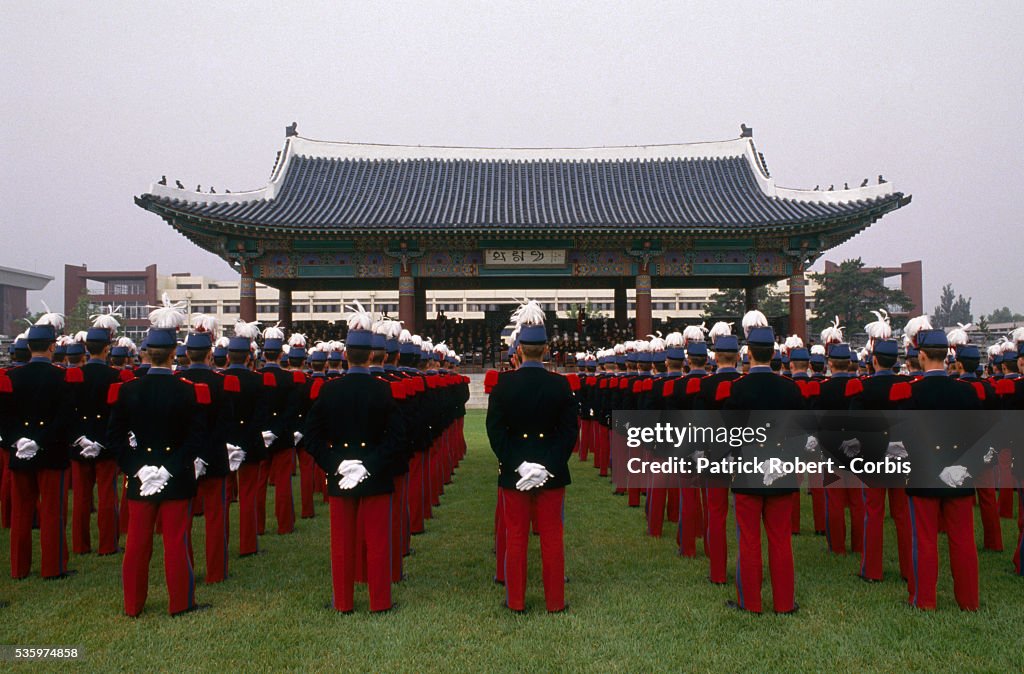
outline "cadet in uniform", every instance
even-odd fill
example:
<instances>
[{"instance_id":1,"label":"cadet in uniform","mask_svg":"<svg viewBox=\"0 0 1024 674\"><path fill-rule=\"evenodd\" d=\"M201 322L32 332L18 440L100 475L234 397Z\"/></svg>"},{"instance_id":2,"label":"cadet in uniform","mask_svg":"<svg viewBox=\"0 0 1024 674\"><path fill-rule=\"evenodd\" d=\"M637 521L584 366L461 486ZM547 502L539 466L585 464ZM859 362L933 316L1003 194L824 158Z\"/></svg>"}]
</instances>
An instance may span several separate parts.
<instances>
[{"instance_id":1,"label":"cadet in uniform","mask_svg":"<svg viewBox=\"0 0 1024 674\"><path fill-rule=\"evenodd\" d=\"M499 484L506 535L505 567L506 606L517 613L525 610L527 547L532 509L536 512L537 529L540 536L546 609L551 613L566 609L563 527L564 488L571 482L568 465L578 431L576 411L568 380L543 368L543 359L548 350L543 310L532 300L518 310L521 367L499 378L490 396L486 423L488 438L499 463Z\"/></svg>"}]
</instances>

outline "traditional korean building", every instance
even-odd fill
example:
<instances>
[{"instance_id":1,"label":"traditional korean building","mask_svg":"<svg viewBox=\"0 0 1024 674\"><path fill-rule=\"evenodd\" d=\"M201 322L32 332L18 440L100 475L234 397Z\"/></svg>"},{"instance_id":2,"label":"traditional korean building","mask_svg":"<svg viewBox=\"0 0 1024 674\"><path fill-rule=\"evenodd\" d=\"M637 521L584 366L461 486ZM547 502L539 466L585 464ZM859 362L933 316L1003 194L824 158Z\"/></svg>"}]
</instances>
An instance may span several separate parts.
<instances>
[{"instance_id":1,"label":"traditional korean building","mask_svg":"<svg viewBox=\"0 0 1024 674\"><path fill-rule=\"evenodd\" d=\"M290 128L266 186L254 191L210 195L157 183L135 200L201 247L227 260L240 274L241 317L256 320L255 281L280 289L280 319L290 324L292 293L313 290L399 290L399 318L412 327L424 324L426 289L551 288L614 288L616 318L625 319L627 288L636 288L636 334L651 333L651 288L743 287L752 307L757 286L789 280L789 333L806 334L806 309L803 271L821 255L912 200L880 177L876 184L841 190L793 189L777 186L748 129L735 140L690 144L580 148L477 148L381 145L316 141L296 135Z\"/></svg>"}]
</instances>

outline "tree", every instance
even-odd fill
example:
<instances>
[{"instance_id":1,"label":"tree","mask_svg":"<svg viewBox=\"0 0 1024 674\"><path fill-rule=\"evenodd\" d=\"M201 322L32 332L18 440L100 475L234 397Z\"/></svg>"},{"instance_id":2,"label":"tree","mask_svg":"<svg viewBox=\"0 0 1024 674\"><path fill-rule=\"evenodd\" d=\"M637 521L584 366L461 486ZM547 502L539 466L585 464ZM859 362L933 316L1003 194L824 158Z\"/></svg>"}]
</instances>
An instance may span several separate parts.
<instances>
[{"instance_id":1,"label":"tree","mask_svg":"<svg viewBox=\"0 0 1024 674\"><path fill-rule=\"evenodd\" d=\"M973 315L971 309L971 298L966 298L955 293L951 284L945 284L940 297L940 302L933 312L933 316L936 327L951 327L958 323L967 324L973 322Z\"/></svg>"},{"instance_id":2,"label":"tree","mask_svg":"<svg viewBox=\"0 0 1024 674\"><path fill-rule=\"evenodd\" d=\"M1005 306L995 310L987 317L988 323L1011 323L1024 321L1024 315L1012 311L1007 307Z\"/></svg>"},{"instance_id":3,"label":"tree","mask_svg":"<svg viewBox=\"0 0 1024 674\"><path fill-rule=\"evenodd\" d=\"M711 296L703 309L702 319L706 320L717 319L741 319L746 310L746 297L745 290L741 288L729 288L719 290ZM787 315L788 311L784 304L782 296L771 286L761 286L756 289L755 295L758 309L768 317L772 318Z\"/></svg>"},{"instance_id":4,"label":"tree","mask_svg":"<svg viewBox=\"0 0 1024 674\"><path fill-rule=\"evenodd\" d=\"M818 284L814 294L815 306L815 317L811 323L813 331L818 332L829 324L838 315L841 324L855 331L861 330L862 326L875 319L871 312L883 309L892 312L905 311L914 305L909 297L901 290L885 287L884 272L879 268L866 268L861 258L842 261L832 273L817 273L810 276Z\"/></svg>"}]
</instances>

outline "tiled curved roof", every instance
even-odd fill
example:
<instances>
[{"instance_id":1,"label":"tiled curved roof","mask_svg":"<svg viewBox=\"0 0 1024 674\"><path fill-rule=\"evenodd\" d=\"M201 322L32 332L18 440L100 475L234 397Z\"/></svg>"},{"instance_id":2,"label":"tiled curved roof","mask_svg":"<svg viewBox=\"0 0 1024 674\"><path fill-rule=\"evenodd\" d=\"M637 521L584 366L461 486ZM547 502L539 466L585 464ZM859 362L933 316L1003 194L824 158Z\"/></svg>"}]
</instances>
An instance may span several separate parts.
<instances>
[{"instance_id":1,"label":"tiled curved roof","mask_svg":"<svg viewBox=\"0 0 1024 674\"><path fill-rule=\"evenodd\" d=\"M842 220L885 213L904 204L902 193L869 188L842 192L801 192L777 189L750 152L731 156L643 157L538 157L526 159L504 157L311 156L292 152L275 170L272 187L247 195L208 195L165 189L141 197L140 205L154 204L174 212L242 225L337 231L453 229L460 231L551 230L566 232L588 229L691 230L726 230Z\"/></svg>"}]
</instances>

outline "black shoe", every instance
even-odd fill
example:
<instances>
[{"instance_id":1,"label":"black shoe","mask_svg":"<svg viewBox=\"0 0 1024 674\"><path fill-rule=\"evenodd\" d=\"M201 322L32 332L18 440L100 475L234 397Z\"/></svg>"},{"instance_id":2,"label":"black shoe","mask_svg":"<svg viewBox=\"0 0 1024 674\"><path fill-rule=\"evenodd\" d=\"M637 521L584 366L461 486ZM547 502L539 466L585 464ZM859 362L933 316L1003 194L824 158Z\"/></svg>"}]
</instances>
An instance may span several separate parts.
<instances>
[{"instance_id":1,"label":"black shoe","mask_svg":"<svg viewBox=\"0 0 1024 674\"><path fill-rule=\"evenodd\" d=\"M253 552L247 553L242 553L238 556L241 558L245 558L267 554L265 550L258 550Z\"/></svg>"},{"instance_id":2,"label":"black shoe","mask_svg":"<svg viewBox=\"0 0 1024 674\"><path fill-rule=\"evenodd\" d=\"M501 586L505 586L505 584L506 584L504 580L501 580L495 577L493 580L494 584L500 585Z\"/></svg>"},{"instance_id":3,"label":"black shoe","mask_svg":"<svg viewBox=\"0 0 1024 674\"><path fill-rule=\"evenodd\" d=\"M719 586L725 586L729 584L728 581L713 581L709 579L709 582L714 585Z\"/></svg>"},{"instance_id":4,"label":"black shoe","mask_svg":"<svg viewBox=\"0 0 1024 674\"><path fill-rule=\"evenodd\" d=\"M77 574L77 570L68 569L64 572L60 574L55 576L45 577L44 580L52 581L57 580L61 580L69 578Z\"/></svg>"},{"instance_id":5,"label":"black shoe","mask_svg":"<svg viewBox=\"0 0 1024 674\"><path fill-rule=\"evenodd\" d=\"M103 553L97 553L97 556L103 557L115 555L124 552L124 547L118 547L115 551Z\"/></svg>"},{"instance_id":6,"label":"black shoe","mask_svg":"<svg viewBox=\"0 0 1024 674\"><path fill-rule=\"evenodd\" d=\"M556 614L565 613L570 609L570 605L567 601L562 608L555 610L549 610L548 613L551 614Z\"/></svg>"},{"instance_id":7,"label":"black shoe","mask_svg":"<svg viewBox=\"0 0 1024 674\"><path fill-rule=\"evenodd\" d=\"M814 533L815 536L825 536L825 532L823 531L816 530Z\"/></svg>"},{"instance_id":8,"label":"black shoe","mask_svg":"<svg viewBox=\"0 0 1024 674\"><path fill-rule=\"evenodd\" d=\"M513 609L508 606L507 602L503 602L501 606L514 614L522 615L526 613L526 609Z\"/></svg>"},{"instance_id":9,"label":"black shoe","mask_svg":"<svg viewBox=\"0 0 1024 674\"><path fill-rule=\"evenodd\" d=\"M0 600L0 609L9 607L10 603L8 601L4 600Z\"/></svg>"},{"instance_id":10,"label":"black shoe","mask_svg":"<svg viewBox=\"0 0 1024 674\"><path fill-rule=\"evenodd\" d=\"M728 600L725 602L725 606L730 609L740 612L752 614L757 615L762 615L758 612L754 612L747 609L742 608L736 601L732 600Z\"/></svg>"},{"instance_id":11,"label":"black shoe","mask_svg":"<svg viewBox=\"0 0 1024 674\"><path fill-rule=\"evenodd\" d=\"M379 615L391 613L395 612L399 608L399 604L397 602L393 602L391 606L385 609L374 611L370 611L370 615Z\"/></svg>"},{"instance_id":12,"label":"black shoe","mask_svg":"<svg viewBox=\"0 0 1024 674\"><path fill-rule=\"evenodd\" d=\"M882 582L881 579L875 579L867 577L861 574L854 574L861 580L867 583L875 584Z\"/></svg>"},{"instance_id":13,"label":"black shoe","mask_svg":"<svg viewBox=\"0 0 1024 674\"><path fill-rule=\"evenodd\" d=\"M204 611L208 609L212 608L212 604L208 603L203 603L199 604L195 604L191 607L177 613L171 614L171 617L176 617L191 613L200 612Z\"/></svg>"},{"instance_id":14,"label":"black shoe","mask_svg":"<svg viewBox=\"0 0 1024 674\"><path fill-rule=\"evenodd\" d=\"M798 612L800 607L798 603L794 602L793 608L791 610L783 612L776 612L777 615L792 615Z\"/></svg>"},{"instance_id":15,"label":"black shoe","mask_svg":"<svg viewBox=\"0 0 1024 674\"><path fill-rule=\"evenodd\" d=\"M334 608L333 602L327 602L324 606L324 608L333 611L338 614L347 615L354 613L354 608L346 611L340 611Z\"/></svg>"}]
</instances>

